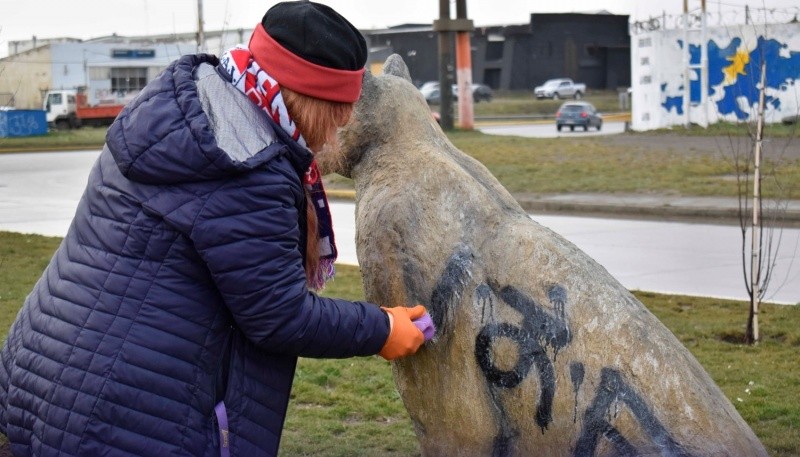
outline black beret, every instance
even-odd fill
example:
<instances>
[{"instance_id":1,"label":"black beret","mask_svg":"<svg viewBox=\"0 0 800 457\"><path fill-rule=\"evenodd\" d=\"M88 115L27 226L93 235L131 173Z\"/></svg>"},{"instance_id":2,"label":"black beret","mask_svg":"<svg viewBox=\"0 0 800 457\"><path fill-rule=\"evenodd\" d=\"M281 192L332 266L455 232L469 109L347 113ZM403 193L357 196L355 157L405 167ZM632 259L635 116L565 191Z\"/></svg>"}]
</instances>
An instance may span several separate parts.
<instances>
[{"instance_id":1,"label":"black beret","mask_svg":"<svg viewBox=\"0 0 800 457\"><path fill-rule=\"evenodd\" d=\"M262 24L267 33L282 46L299 57L315 64L334 69L355 71L362 69L365 65L368 53L365 39L357 29L341 15L328 6L309 1L292 1L278 3L269 9L263 17Z\"/></svg>"}]
</instances>

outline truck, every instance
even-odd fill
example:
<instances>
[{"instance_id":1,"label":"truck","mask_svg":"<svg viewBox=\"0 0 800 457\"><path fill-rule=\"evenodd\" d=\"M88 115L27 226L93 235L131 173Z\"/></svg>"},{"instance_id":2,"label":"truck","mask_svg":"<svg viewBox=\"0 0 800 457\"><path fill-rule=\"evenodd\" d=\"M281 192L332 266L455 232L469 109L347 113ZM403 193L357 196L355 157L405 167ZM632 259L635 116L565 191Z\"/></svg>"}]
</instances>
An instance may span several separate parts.
<instances>
[{"instance_id":1,"label":"truck","mask_svg":"<svg viewBox=\"0 0 800 457\"><path fill-rule=\"evenodd\" d=\"M77 128L83 125L110 125L124 107L123 103L89 105L85 91L78 89L49 90L44 99L43 108L46 113L46 119L49 126L60 128Z\"/></svg>"},{"instance_id":2,"label":"truck","mask_svg":"<svg viewBox=\"0 0 800 457\"><path fill-rule=\"evenodd\" d=\"M535 87L534 92L537 99L553 98L551 99L568 98L581 99L586 92L586 85L581 83L575 83L571 78L557 78L548 80L542 85Z\"/></svg>"}]
</instances>

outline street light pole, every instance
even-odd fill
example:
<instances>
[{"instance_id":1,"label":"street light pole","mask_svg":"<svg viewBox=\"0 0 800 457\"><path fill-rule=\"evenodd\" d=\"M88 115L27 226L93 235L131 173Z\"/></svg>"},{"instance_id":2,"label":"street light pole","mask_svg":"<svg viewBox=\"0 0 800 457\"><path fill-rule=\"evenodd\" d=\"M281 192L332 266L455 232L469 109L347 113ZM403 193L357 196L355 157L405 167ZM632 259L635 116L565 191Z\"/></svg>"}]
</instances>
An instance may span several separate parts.
<instances>
[{"instance_id":1,"label":"street light pole","mask_svg":"<svg viewBox=\"0 0 800 457\"><path fill-rule=\"evenodd\" d=\"M201 53L205 51L204 21L203 16L203 4L202 0L197 0L198 20L197 48L198 53Z\"/></svg>"}]
</instances>

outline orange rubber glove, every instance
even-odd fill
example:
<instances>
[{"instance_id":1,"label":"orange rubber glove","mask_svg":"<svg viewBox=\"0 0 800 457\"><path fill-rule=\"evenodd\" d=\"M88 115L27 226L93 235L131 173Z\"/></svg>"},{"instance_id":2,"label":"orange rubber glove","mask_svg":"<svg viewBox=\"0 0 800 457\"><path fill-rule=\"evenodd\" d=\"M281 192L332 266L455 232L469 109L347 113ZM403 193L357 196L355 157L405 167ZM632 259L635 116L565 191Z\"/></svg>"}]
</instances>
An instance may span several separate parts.
<instances>
[{"instance_id":1,"label":"orange rubber glove","mask_svg":"<svg viewBox=\"0 0 800 457\"><path fill-rule=\"evenodd\" d=\"M421 330L411 322L413 320L418 319L425 315L426 311L425 306L418 305L411 308L400 306L390 308L386 307L381 307L389 315L390 323L390 333L379 355L387 360L392 360L409 355L414 354L424 342L424 336Z\"/></svg>"}]
</instances>

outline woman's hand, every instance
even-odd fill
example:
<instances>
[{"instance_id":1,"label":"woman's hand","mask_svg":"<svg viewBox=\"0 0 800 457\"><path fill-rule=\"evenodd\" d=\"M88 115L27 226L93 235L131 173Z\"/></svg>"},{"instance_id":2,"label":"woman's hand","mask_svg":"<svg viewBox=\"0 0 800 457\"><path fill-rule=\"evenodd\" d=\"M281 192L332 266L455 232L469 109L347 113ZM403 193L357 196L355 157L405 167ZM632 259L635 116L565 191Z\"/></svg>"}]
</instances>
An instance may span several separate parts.
<instances>
[{"instance_id":1,"label":"woman's hand","mask_svg":"<svg viewBox=\"0 0 800 457\"><path fill-rule=\"evenodd\" d=\"M381 307L388 314L390 322L390 334L379 355L388 360L392 360L414 354L424 342L433 337L435 330L431 319L424 306L418 305L410 308L402 306L389 308Z\"/></svg>"}]
</instances>

